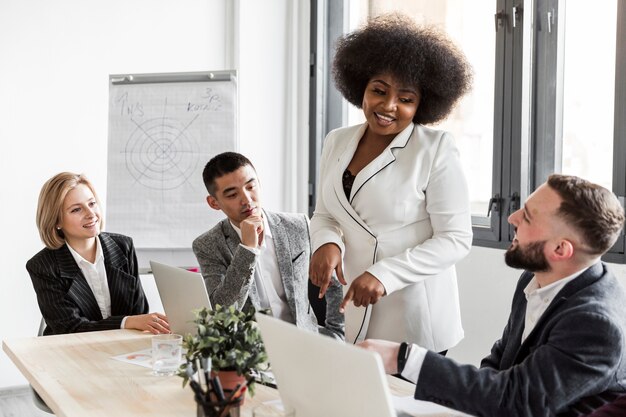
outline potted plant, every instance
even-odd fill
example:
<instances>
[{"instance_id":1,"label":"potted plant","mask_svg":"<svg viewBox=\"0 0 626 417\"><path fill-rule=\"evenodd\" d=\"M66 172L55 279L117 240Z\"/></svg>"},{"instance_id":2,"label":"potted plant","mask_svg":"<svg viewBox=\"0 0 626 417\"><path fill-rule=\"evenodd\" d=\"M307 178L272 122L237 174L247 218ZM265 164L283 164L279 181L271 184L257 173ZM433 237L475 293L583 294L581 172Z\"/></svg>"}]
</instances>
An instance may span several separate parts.
<instances>
[{"instance_id":1,"label":"potted plant","mask_svg":"<svg viewBox=\"0 0 626 417\"><path fill-rule=\"evenodd\" d=\"M183 346L186 350L185 358L188 364L183 366L178 374L184 378L183 387L187 382L189 377L184 368L190 364L196 370L198 361L195 359L211 358L212 370L219 378L225 389L232 389L239 383L249 379L248 388L253 396L254 392L254 381L251 375L258 374L267 368L267 357L258 327L254 319L254 310L245 312L237 310L234 306L226 307L217 304L213 310L201 309L194 312L196 317L194 321L197 327L197 333L184 335ZM229 387L229 381L234 377L239 377Z\"/></svg>"}]
</instances>

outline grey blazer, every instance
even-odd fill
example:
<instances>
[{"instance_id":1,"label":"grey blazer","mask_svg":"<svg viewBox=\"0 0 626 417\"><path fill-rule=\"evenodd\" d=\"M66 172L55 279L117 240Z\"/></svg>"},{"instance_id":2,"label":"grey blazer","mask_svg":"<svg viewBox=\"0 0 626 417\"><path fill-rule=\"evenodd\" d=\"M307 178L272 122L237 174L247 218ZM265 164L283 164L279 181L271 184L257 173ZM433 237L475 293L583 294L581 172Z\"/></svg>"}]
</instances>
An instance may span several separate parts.
<instances>
[{"instance_id":1,"label":"grey blazer","mask_svg":"<svg viewBox=\"0 0 626 417\"><path fill-rule=\"evenodd\" d=\"M102 232L99 236L103 251L105 267L111 300L111 317L103 318L94 295L80 269L66 245L54 250L45 248L27 262L26 267L30 275L37 297L39 307L47 326L43 334L60 334L100 330L119 329L124 316L143 314L148 312L148 303L142 288L137 265L137 261L132 239L124 235Z\"/></svg>"},{"instance_id":2,"label":"grey blazer","mask_svg":"<svg viewBox=\"0 0 626 417\"><path fill-rule=\"evenodd\" d=\"M344 321L343 314L339 313L339 306L343 297L342 285L335 279L326 294L327 308L326 327L319 326L308 300L308 273L310 254L310 242L307 216L300 214L276 213L264 211L272 234L278 261L278 268L280 272L288 305L298 327L317 332L340 339L344 339ZM192 247L200 266L212 304L235 305L240 309L253 307L257 310L261 309L259 297L254 278L254 272L257 256L240 245L240 239L227 218L194 240Z\"/></svg>"},{"instance_id":3,"label":"grey blazer","mask_svg":"<svg viewBox=\"0 0 626 417\"><path fill-rule=\"evenodd\" d=\"M626 354L625 341L626 321L626 296L619 282L603 263L599 262L590 267L577 278L565 285L549 306L526 339L521 344L526 308L526 299L523 290L534 275L526 272L521 276L514 295L510 317L501 339L494 344L490 355L483 359L480 369L470 366L460 366L452 360L431 352L427 352L415 391L415 399L432 401L478 416L553 416L559 414L570 416L584 415L626 391Z\"/></svg>"}]
</instances>

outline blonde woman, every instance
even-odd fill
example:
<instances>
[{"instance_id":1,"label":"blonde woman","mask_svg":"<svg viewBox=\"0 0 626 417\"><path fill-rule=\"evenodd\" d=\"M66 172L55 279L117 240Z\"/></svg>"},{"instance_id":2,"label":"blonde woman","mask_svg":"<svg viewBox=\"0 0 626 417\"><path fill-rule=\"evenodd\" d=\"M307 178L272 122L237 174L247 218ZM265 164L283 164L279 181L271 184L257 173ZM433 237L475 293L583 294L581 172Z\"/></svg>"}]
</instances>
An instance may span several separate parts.
<instances>
[{"instance_id":1,"label":"blonde woman","mask_svg":"<svg viewBox=\"0 0 626 417\"><path fill-rule=\"evenodd\" d=\"M103 217L94 187L85 176L63 171L50 179L43 186L39 196L36 220L42 242L47 246L26 263L35 291L42 315L47 325L44 335L125 328L142 330L156 334L170 332L167 317L159 313L146 314L149 307L140 282L135 251L131 238L118 234L103 232Z\"/></svg>"}]
</instances>

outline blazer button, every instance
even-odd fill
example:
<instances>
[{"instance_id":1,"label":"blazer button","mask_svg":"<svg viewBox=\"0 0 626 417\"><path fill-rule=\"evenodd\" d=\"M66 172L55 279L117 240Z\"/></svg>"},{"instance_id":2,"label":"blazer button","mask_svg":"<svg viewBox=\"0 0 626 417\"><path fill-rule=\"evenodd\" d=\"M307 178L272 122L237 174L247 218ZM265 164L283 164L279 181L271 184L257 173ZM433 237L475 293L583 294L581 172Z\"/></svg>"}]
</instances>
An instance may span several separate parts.
<instances>
[{"instance_id":1,"label":"blazer button","mask_svg":"<svg viewBox=\"0 0 626 417\"><path fill-rule=\"evenodd\" d=\"M375 246L376 242L376 238L372 237L369 240L369 241L372 246Z\"/></svg>"}]
</instances>

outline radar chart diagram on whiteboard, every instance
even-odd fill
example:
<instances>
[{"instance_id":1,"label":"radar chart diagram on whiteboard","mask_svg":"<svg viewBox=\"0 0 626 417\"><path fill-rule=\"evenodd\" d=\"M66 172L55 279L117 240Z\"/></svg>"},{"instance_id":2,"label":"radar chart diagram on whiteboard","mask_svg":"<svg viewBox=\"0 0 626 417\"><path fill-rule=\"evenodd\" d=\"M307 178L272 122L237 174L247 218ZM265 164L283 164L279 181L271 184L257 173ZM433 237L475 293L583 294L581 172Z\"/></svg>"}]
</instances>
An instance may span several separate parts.
<instances>
[{"instance_id":1,"label":"radar chart diagram on whiteboard","mask_svg":"<svg viewBox=\"0 0 626 417\"><path fill-rule=\"evenodd\" d=\"M207 192L202 181L202 170L209 159L220 152L237 150L237 124L236 79L234 71L192 73L117 75L110 75L108 169L106 219L106 230L130 235L138 248L154 249L167 248L190 248L193 239L207 230L224 217L220 212L213 210L206 203Z\"/></svg>"}]
</instances>

